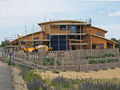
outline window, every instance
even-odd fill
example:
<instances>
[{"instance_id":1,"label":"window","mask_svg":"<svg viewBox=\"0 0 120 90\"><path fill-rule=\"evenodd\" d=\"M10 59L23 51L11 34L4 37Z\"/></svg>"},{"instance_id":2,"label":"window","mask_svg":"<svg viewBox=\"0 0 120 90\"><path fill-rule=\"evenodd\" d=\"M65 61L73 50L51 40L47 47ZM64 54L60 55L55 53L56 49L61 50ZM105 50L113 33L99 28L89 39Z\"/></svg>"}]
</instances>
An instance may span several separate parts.
<instances>
[{"instance_id":1,"label":"window","mask_svg":"<svg viewBox=\"0 0 120 90\"><path fill-rule=\"evenodd\" d=\"M100 32L98 32L98 35L102 35L102 33Z\"/></svg>"},{"instance_id":2,"label":"window","mask_svg":"<svg viewBox=\"0 0 120 90\"><path fill-rule=\"evenodd\" d=\"M60 25L60 30L69 30L69 25Z\"/></svg>"},{"instance_id":3,"label":"window","mask_svg":"<svg viewBox=\"0 0 120 90\"><path fill-rule=\"evenodd\" d=\"M96 44L92 44L92 49L96 49Z\"/></svg>"},{"instance_id":4,"label":"window","mask_svg":"<svg viewBox=\"0 0 120 90\"><path fill-rule=\"evenodd\" d=\"M74 45L72 45L72 50L76 50L76 46Z\"/></svg>"},{"instance_id":5,"label":"window","mask_svg":"<svg viewBox=\"0 0 120 90\"><path fill-rule=\"evenodd\" d=\"M39 41L35 41L34 44L39 45ZM35 38L33 39L35 40L39 40L39 37Z\"/></svg>"},{"instance_id":6,"label":"window","mask_svg":"<svg viewBox=\"0 0 120 90\"><path fill-rule=\"evenodd\" d=\"M100 49L103 49L103 44L100 44Z\"/></svg>"},{"instance_id":7,"label":"window","mask_svg":"<svg viewBox=\"0 0 120 90\"><path fill-rule=\"evenodd\" d=\"M71 33L75 33L75 26L71 26Z\"/></svg>"},{"instance_id":8,"label":"window","mask_svg":"<svg viewBox=\"0 0 120 90\"><path fill-rule=\"evenodd\" d=\"M25 45L25 41L24 43L22 40L21 45Z\"/></svg>"}]
</instances>

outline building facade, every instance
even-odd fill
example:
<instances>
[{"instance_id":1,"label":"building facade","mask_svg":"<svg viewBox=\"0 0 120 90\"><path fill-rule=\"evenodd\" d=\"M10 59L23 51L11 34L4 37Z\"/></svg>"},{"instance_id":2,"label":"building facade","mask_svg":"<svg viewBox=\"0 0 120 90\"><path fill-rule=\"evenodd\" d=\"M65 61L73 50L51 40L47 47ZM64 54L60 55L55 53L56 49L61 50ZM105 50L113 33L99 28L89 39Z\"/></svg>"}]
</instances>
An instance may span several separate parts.
<instances>
[{"instance_id":1,"label":"building facade","mask_svg":"<svg viewBox=\"0 0 120 90\"><path fill-rule=\"evenodd\" d=\"M41 28L41 30L37 32L31 33L14 40L9 43L11 45L19 45L19 46L21 49L25 47L32 47L33 44L37 44L46 45L53 48L54 51L65 50L69 50L86 49L100 49L115 48L115 44L117 43L109 39L105 38L105 33L107 33L107 31L105 30L91 25L91 22L87 22L74 20L55 20L57 21L53 21L38 23L38 24Z\"/></svg>"}]
</instances>

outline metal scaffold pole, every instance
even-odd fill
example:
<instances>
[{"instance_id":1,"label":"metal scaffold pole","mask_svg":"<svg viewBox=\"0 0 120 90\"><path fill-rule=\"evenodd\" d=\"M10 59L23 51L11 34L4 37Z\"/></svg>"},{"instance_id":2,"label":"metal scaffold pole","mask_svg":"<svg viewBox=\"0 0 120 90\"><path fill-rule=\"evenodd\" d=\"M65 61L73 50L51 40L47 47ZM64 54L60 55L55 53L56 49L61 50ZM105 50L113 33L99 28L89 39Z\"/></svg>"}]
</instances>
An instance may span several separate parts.
<instances>
[{"instance_id":1,"label":"metal scaffold pole","mask_svg":"<svg viewBox=\"0 0 120 90\"><path fill-rule=\"evenodd\" d=\"M25 26L25 41L26 39L26 24ZM26 46L26 41L25 43L25 48Z\"/></svg>"},{"instance_id":2,"label":"metal scaffold pole","mask_svg":"<svg viewBox=\"0 0 120 90\"><path fill-rule=\"evenodd\" d=\"M60 46L59 43L60 45L59 38L59 24L58 26L58 51L60 50ZM58 20L58 25L59 23L59 18Z\"/></svg>"},{"instance_id":3,"label":"metal scaffold pole","mask_svg":"<svg viewBox=\"0 0 120 90\"><path fill-rule=\"evenodd\" d=\"M51 47L51 28L49 24L49 47Z\"/></svg>"},{"instance_id":4,"label":"metal scaffold pole","mask_svg":"<svg viewBox=\"0 0 120 90\"><path fill-rule=\"evenodd\" d=\"M34 24L33 26L33 41L34 39Z\"/></svg>"},{"instance_id":5,"label":"metal scaffold pole","mask_svg":"<svg viewBox=\"0 0 120 90\"><path fill-rule=\"evenodd\" d=\"M68 50L68 42L67 44L68 40L68 33L67 28L70 28L68 27L67 26L67 20L66 22L66 50Z\"/></svg>"},{"instance_id":6,"label":"metal scaffold pole","mask_svg":"<svg viewBox=\"0 0 120 90\"><path fill-rule=\"evenodd\" d=\"M41 46L42 44L42 28L41 29ZM41 26L42 27L42 23Z\"/></svg>"},{"instance_id":7,"label":"metal scaffold pole","mask_svg":"<svg viewBox=\"0 0 120 90\"><path fill-rule=\"evenodd\" d=\"M80 51L82 48L82 44L81 43L82 39L81 32L82 34L81 29L81 24L80 26ZM80 20L81 22L81 17Z\"/></svg>"},{"instance_id":8,"label":"metal scaffold pole","mask_svg":"<svg viewBox=\"0 0 120 90\"><path fill-rule=\"evenodd\" d=\"M91 32L92 34L91 27L91 17L90 20L90 45L91 55L92 53L92 35Z\"/></svg>"}]
</instances>

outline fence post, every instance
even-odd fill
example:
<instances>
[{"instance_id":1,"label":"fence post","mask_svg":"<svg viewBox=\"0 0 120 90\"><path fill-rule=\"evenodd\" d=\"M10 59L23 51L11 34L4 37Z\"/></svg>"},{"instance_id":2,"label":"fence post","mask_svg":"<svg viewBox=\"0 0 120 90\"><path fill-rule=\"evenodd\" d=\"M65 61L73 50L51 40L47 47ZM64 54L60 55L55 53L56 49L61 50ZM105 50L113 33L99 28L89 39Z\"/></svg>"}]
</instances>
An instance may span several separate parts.
<instances>
[{"instance_id":1,"label":"fence post","mask_svg":"<svg viewBox=\"0 0 120 90\"><path fill-rule=\"evenodd\" d=\"M56 70L56 59L55 57L54 64L54 70Z\"/></svg>"},{"instance_id":2,"label":"fence post","mask_svg":"<svg viewBox=\"0 0 120 90\"><path fill-rule=\"evenodd\" d=\"M106 68L103 70L107 70L107 62L108 60L106 58Z\"/></svg>"},{"instance_id":3,"label":"fence post","mask_svg":"<svg viewBox=\"0 0 120 90\"><path fill-rule=\"evenodd\" d=\"M88 69L88 60L90 59L87 59L87 69L88 70L84 71L88 73L89 72Z\"/></svg>"},{"instance_id":4,"label":"fence post","mask_svg":"<svg viewBox=\"0 0 120 90\"><path fill-rule=\"evenodd\" d=\"M115 59L114 60L114 66L112 67L111 68L111 69L115 69Z\"/></svg>"},{"instance_id":5,"label":"fence post","mask_svg":"<svg viewBox=\"0 0 120 90\"><path fill-rule=\"evenodd\" d=\"M11 61L12 51L10 54L10 65L11 67L11 63L12 59Z\"/></svg>"},{"instance_id":6,"label":"fence post","mask_svg":"<svg viewBox=\"0 0 120 90\"><path fill-rule=\"evenodd\" d=\"M99 59L97 59L97 70L95 71L98 71L99 67ZM101 59L101 58L100 57L100 59Z\"/></svg>"},{"instance_id":7,"label":"fence post","mask_svg":"<svg viewBox=\"0 0 120 90\"><path fill-rule=\"evenodd\" d=\"M64 69L64 58L62 61L62 72Z\"/></svg>"}]
</instances>

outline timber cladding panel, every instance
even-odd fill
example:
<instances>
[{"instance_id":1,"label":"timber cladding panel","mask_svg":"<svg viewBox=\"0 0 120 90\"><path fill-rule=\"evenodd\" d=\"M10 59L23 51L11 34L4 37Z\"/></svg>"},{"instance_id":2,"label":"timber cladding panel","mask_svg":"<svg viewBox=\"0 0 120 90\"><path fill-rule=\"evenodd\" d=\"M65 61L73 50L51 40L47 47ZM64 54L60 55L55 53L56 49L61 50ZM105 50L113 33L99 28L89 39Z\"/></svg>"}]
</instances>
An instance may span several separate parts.
<instances>
[{"instance_id":1,"label":"timber cladding panel","mask_svg":"<svg viewBox=\"0 0 120 90\"><path fill-rule=\"evenodd\" d=\"M103 44L104 47L102 48L107 49L107 41L104 39L93 36L92 37L92 44L99 44ZM99 46L96 45L96 49L99 49L101 47L98 45Z\"/></svg>"},{"instance_id":2,"label":"timber cladding panel","mask_svg":"<svg viewBox=\"0 0 120 90\"><path fill-rule=\"evenodd\" d=\"M28 35L27 36L22 39L24 40L34 40L34 38L38 38L40 39L38 40L43 39L43 33L41 34L41 33L42 32L36 33L33 35L34 34ZM42 35L42 39L41 36L41 35Z\"/></svg>"},{"instance_id":3,"label":"timber cladding panel","mask_svg":"<svg viewBox=\"0 0 120 90\"><path fill-rule=\"evenodd\" d=\"M60 30L60 26L51 26L51 34L58 34L59 33L66 34L66 30ZM71 26L69 24L69 30L67 30L68 35L70 33L71 35Z\"/></svg>"},{"instance_id":4,"label":"timber cladding panel","mask_svg":"<svg viewBox=\"0 0 120 90\"><path fill-rule=\"evenodd\" d=\"M99 29L93 28L92 29L92 34L98 35L98 31L99 32L103 34L99 36L105 37L105 32Z\"/></svg>"}]
</instances>

